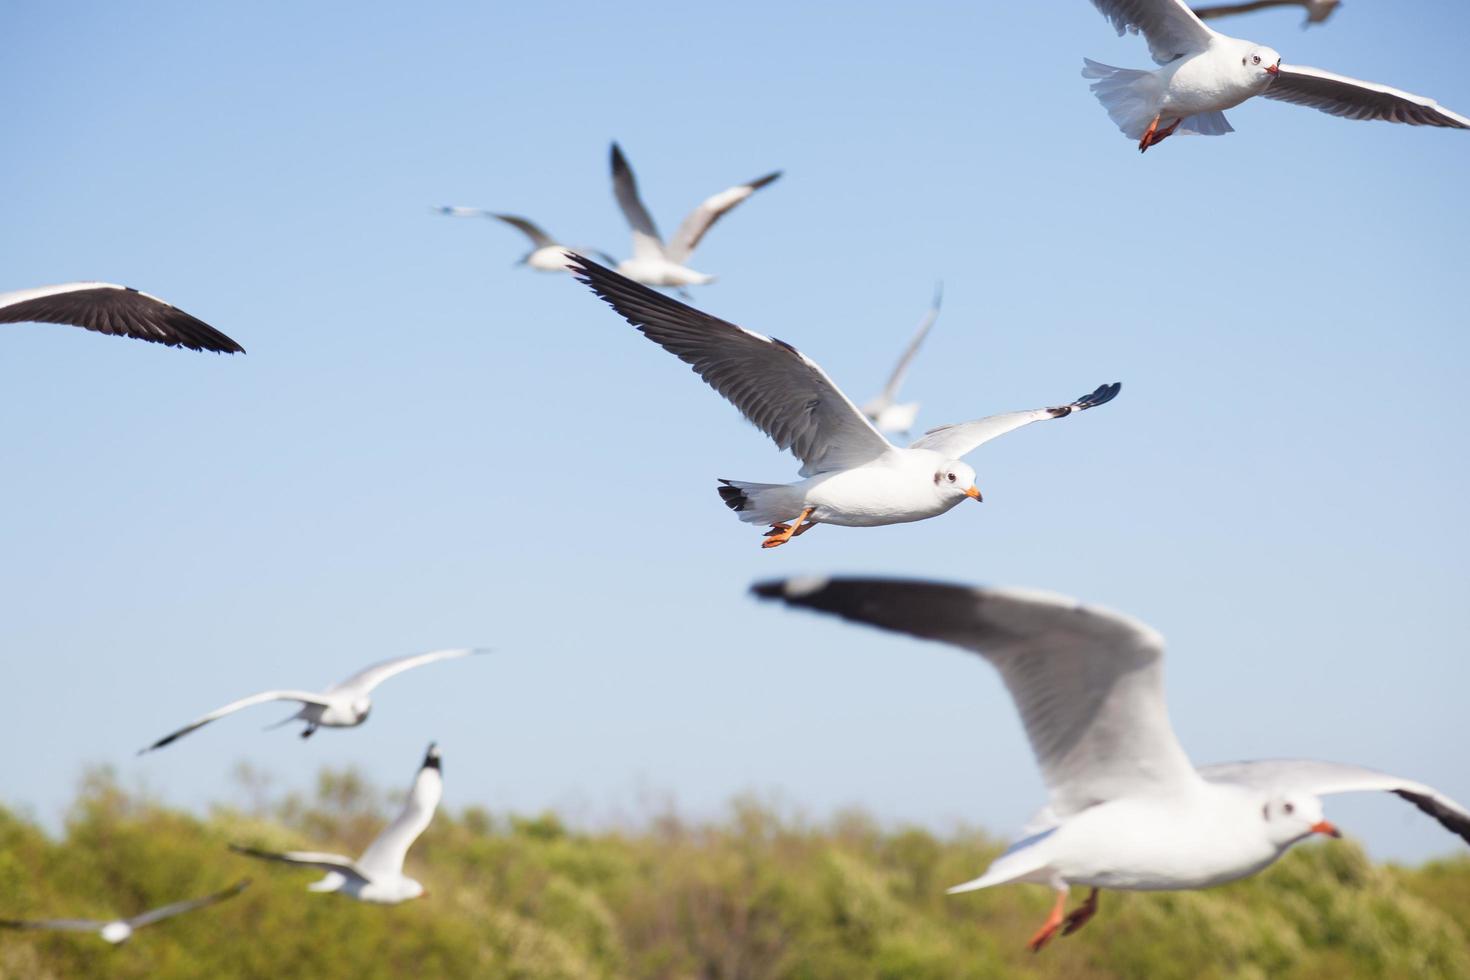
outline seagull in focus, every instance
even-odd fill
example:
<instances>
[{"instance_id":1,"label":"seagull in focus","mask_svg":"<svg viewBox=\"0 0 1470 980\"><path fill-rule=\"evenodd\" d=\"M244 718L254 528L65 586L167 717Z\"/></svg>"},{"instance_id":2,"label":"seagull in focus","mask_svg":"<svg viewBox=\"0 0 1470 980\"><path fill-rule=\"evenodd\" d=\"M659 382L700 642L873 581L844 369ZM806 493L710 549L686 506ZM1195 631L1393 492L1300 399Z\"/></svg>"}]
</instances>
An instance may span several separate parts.
<instances>
[{"instance_id":1,"label":"seagull in focus","mask_svg":"<svg viewBox=\"0 0 1470 980\"><path fill-rule=\"evenodd\" d=\"M1195 768L1171 729L1163 692L1163 637L1138 620L1057 595L1022 590L977 588L903 580L796 578L754 585L756 595L909 635L948 643L980 655L997 669L1014 702L1049 792L1048 802L982 876L948 890L953 895L1014 881L1048 885L1057 892L1054 908L1029 945L1038 952L1058 931L1068 936L1097 912L1099 889L1156 891L1206 888L1250 876L1275 862L1294 844L1320 834L1341 836L1323 812L1322 795L1378 790L1397 794L1470 843L1470 811L1427 785L1361 767L1304 760L1249 761ZM1068 915L1065 908L1069 887L1089 886L1089 898Z\"/></svg>"},{"instance_id":2,"label":"seagull in focus","mask_svg":"<svg viewBox=\"0 0 1470 980\"><path fill-rule=\"evenodd\" d=\"M938 317L942 301L942 282L936 285L931 306L920 323L912 339L900 359L883 391L879 395L862 406L862 412L881 433L897 433L906 434L912 429L920 406L915 402L901 404L896 401L903 381L915 355Z\"/></svg>"},{"instance_id":3,"label":"seagull in focus","mask_svg":"<svg viewBox=\"0 0 1470 980\"><path fill-rule=\"evenodd\" d=\"M706 199L685 218L668 245L664 243L646 207L640 199L634 174L619 146L615 141L611 147L611 168L615 197L632 230L633 257L617 265L618 272L642 284L665 287L682 287L712 283L716 277L689 269L686 264L697 245L718 220L757 191L781 177L781 171L772 172L756 179L724 190Z\"/></svg>"},{"instance_id":4,"label":"seagull in focus","mask_svg":"<svg viewBox=\"0 0 1470 980\"><path fill-rule=\"evenodd\" d=\"M75 282L0 293L0 323L37 322L76 326L104 334L119 335L169 346L225 353L244 353L243 347L211 326L156 297L129 287L99 282Z\"/></svg>"},{"instance_id":5,"label":"seagull in focus","mask_svg":"<svg viewBox=\"0 0 1470 980\"><path fill-rule=\"evenodd\" d=\"M495 219L521 231L531 242L534 248L515 263L540 271L559 272L568 271L567 248L530 220L516 215L497 213L477 208L450 206L440 206L432 209L437 213L455 217L469 217ZM579 248L575 250L600 256L610 263L616 261L602 252Z\"/></svg>"},{"instance_id":6,"label":"seagull in focus","mask_svg":"<svg viewBox=\"0 0 1470 980\"><path fill-rule=\"evenodd\" d=\"M368 667L319 693L300 690L273 690L261 692L227 704L166 735L137 753L141 755L159 749L213 721L247 707L274 701L300 702L301 706L297 713L269 727L274 728L299 720L305 724L300 737L308 738L320 727L338 728L358 726L366 720L372 707L370 693L385 680L405 671L434 662L489 652L482 649L458 648L423 653L387 660Z\"/></svg>"},{"instance_id":7,"label":"seagull in focus","mask_svg":"<svg viewBox=\"0 0 1470 980\"><path fill-rule=\"evenodd\" d=\"M421 882L402 874L407 851L429 825L443 796L442 763L438 747L431 742L411 787L403 810L370 844L357 860L333 853L292 851L278 853L232 843L231 849L238 853L261 859L315 868L326 872L325 877L307 887L312 892L338 892L360 901L391 905L428 895Z\"/></svg>"},{"instance_id":8,"label":"seagull in focus","mask_svg":"<svg viewBox=\"0 0 1470 980\"><path fill-rule=\"evenodd\" d=\"M124 919L109 920L69 919L27 920L0 919L0 928L31 930L49 930L95 932L110 944L117 945L130 939L135 931L147 925L232 898L250 885L248 877L219 892L199 898L173 903Z\"/></svg>"},{"instance_id":9,"label":"seagull in focus","mask_svg":"<svg viewBox=\"0 0 1470 980\"><path fill-rule=\"evenodd\" d=\"M1342 117L1464 129L1470 129L1470 119L1442 107L1433 100L1385 86L1342 76L1321 69L1284 64L1275 49L1213 31L1181 0L1091 0L1096 8L1113 24L1120 36L1129 31L1144 35L1154 61L1162 67L1155 71L1120 69L1084 58L1083 78L1094 79L1091 88L1115 124L1144 151L1173 134L1219 135L1234 131L1222 112L1257 96L1309 107Z\"/></svg>"},{"instance_id":10,"label":"seagull in focus","mask_svg":"<svg viewBox=\"0 0 1470 980\"><path fill-rule=\"evenodd\" d=\"M692 308L578 255L572 272L640 332L685 362L783 450L789 449L802 463L800 482L776 485L720 479L719 495L743 522L772 525L762 547L775 548L821 523L866 528L938 517L966 499L981 500L973 469L960 459L989 440L1035 421L1059 418L1109 402L1118 394L1120 384L1106 384L1067 405L1000 415L933 429L904 449L891 444L816 363L785 342L750 331Z\"/></svg>"},{"instance_id":11,"label":"seagull in focus","mask_svg":"<svg viewBox=\"0 0 1470 980\"><path fill-rule=\"evenodd\" d=\"M1203 20L1235 15L1276 7L1302 7L1306 13L1306 20L1302 23L1304 28L1317 24L1325 23L1341 4L1341 0L1254 0L1250 2L1215 5L1193 8L1193 12Z\"/></svg>"}]
</instances>

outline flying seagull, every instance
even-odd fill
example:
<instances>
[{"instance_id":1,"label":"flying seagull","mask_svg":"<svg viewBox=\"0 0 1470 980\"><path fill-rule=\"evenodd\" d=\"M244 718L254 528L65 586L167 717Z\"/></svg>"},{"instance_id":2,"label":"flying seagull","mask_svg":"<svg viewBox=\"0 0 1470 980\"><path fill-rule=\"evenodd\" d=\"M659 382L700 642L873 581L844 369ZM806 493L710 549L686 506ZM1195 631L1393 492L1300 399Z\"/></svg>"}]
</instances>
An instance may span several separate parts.
<instances>
[{"instance_id":1,"label":"flying seagull","mask_svg":"<svg viewBox=\"0 0 1470 980\"><path fill-rule=\"evenodd\" d=\"M1444 108L1433 100L1374 83L1357 80L1315 68L1283 64L1275 49L1213 31L1181 0L1091 0L1096 8L1112 23L1120 35L1131 30L1146 37L1153 60L1162 67L1155 71L1120 69L1084 58L1083 78L1096 79L1090 87L1120 130L1144 151L1177 131L1183 134L1218 135L1233 131L1223 112L1256 95L1314 108L1337 116L1470 130L1470 119Z\"/></svg>"},{"instance_id":2,"label":"flying seagull","mask_svg":"<svg viewBox=\"0 0 1470 980\"><path fill-rule=\"evenodd\" d=\"M198 351L244 353L244 348L227 336L205 323L158 298L129 287L99 282L76 282L0 293L0 323L37 322L77 326L104 334L119 335L174 347L184 347Z\"/></svg>"},{"instance_id":3,"label":"flying seagull","mask_svg":"<svg viewBox=\"0 0 1470 980\"><path fill-rule=\"evenodd\" d=\"M534 248L515 263L540 271L555 272L568 271L567 248L530 220L516 215L497 213L477 208L450 206L440 206L432 209L437 213L455 217L481 217L500 221L520 231L531 241ZM578 249L600 255L610 262L616 262L605 254L594 250Z\"/></svg>"},{"instance_id":4,"label":"flying seagull","mask_svg":"<svg viewBox=\"0 0 1470 980\"><path fill-rule=\"evenodd\" d=\"M427 890L416 880L403 874L403 866L409 848L428 826L443 795L442 767L440 754L435 744L431 743L413 783L403 810L370 844L357 860L336 854L320 852L270 852L242 845L231 844L231 850L256 858L315 868L326 872L325 877L307 887L312 892L339 892L361 901L380 904L394 904L428 895Z\"/></svg>"},{"instance_id":5,"label":"flying seagull","mask_svg":"<svg viewBox=\"0 0 1470 980\"><path fill-rule=\"evenodd\" d=\"M125 942L140 928L171 917L224 901L235 896L250 885L248 877L219 892L199 898L173 903L124 919L111 920L69 919L25 920L0 919L0 927L15 929L96 932L107 942L116 945Z\"/></svg>"},{"instance_id":6,"label":"flying seagull","mask_svg":"<svg viewBox=\"0 0 1470 980\"><path fill-rule=\"evenodd\" d=\"M772 525L762 547L777 547L819 523L861 527L906 523L940 515L966 499L981 500L973 469L959 459L991 439L1035 421L1063 417L1113 400L1121 385L1108 383L1071 403L1056 407L1010 413L933 429L906 448L893 446L815 363L788 344L708 315L577 255L573 273L648 338L681 359L784 450L788 449L802 462L801 481L782 485L720 480L719 495L743 522Z\"/></svg>"},{"instance_id":7,"label":"flying seagull","mask_svg":"<svg viewBox=\"0 0 1470 980\"><path fill-rule=\"evenodd\" d=\"M277 727L299 720L306 723L300 737L308 738L320 727L354 727L366 721L372 706L370 693L386 679L410 669L434 662L489 651L478 649L461 648L436 651L391 659L372 665L319 693L299 690L273 690L261 692L227 704L197 719L140 750L139 755L161 748L213 721L247 707L274 701L293 701L302 704L297 713L270 727Z\"/></svg>"},{"instance_id":8,"label":"flying seagull","mask_svg":"<svg viewBox=\"0 0 1470 980\"><path fill-rule=\"evenodd\" d=\"M1304 28L1314 24L1325 23L1340 5L1341 0L1251 0L1251 2L1215 5L1193 8L1193 12L1203 20L1235 15L1276 7L1302 7L1306 13L1306 20L1302 23Z\"/></svg>"},{"instance_id":9,"label":"flying seagull","mask_svg":"<svg viewBox=\"0 0 1470 980\"><path fill-rule=\"evenodd\" d=\"M615 141L611 147L611 167L615 197L632 230L633 257L616 266L619 272L641 283L654 286L681 287L711 283L715 277L692 270L685 265L700 241L719 219L753 194L781 176L781 171L772 172L756 179L724 190L706 199L686 217L669 243L664 243L648 211L639 196L634 174L618 145Z\"/></svg>"},{"instance_id":10,"label":"flying seagull","mask_svg":"<svg viewBox=\"0 0 1470 980\"><path fill-rule=\"evenodd\" d=\"M881 433L901 433L906 435L912 429L920 405L916 402L897 404L899 392L907 372L919 348L937 319L942 301L942 282L936 285L930 309L926 313L883 390L879 395L862 406L862 412Z\"/></svg>"},{"instance_id":11,"label":"flying seagull","mask_svg":"<svg viewBox=\"0 0 1470 980\"><path fill-rule=\"evenodd\" d=\"M1170 727L1163 691L1163 637L1137 620L1045 592L975 588L913 581L854 579L791 579L754 585L755 594L913 636L945 642L981 655L997 669L1012 697L1050 794L1048 803L982 876L948 890L955 894L1015 881L1049 885L1057 894L1052 913L1029 943L1037 951L1059 931L1069 935L1096 914L1099 889L1170 890L1206 888L1249 876L1272 864L1292 845L1316 834L1341 835L1323 815L1322 795L1358 791L1388 791L1400 796L1470 843L1470 811L1426 785L1356 766L1303 760L1249 761L1195 768ZM1089 898L1070 914L1063 914L1071 885L1090 886Z\"/></svg>"}]
</instances>

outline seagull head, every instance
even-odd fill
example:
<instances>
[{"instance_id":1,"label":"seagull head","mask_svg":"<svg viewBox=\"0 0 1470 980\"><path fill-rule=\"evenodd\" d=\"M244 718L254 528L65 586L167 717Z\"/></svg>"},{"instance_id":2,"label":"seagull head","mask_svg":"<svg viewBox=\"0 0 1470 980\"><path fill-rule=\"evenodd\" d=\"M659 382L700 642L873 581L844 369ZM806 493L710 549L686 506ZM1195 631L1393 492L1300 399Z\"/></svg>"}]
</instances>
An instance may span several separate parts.
<instances>
[{"instance_id":1,"label":"seagull head","mask_svg":"<svg viewBox=\"0 0 1470 980\"><path fill-rule=\"evenodd\" d=\"M1325 819L1321 800L1312 795L1298 794L1269 799L1262 804L1261 816L1266 825L1269 838L1279 847L1284 848L1317 833L1337 838L1343 836L1337 827Z\"/></svg>"},{"instance_id":2,"label":"seagull head","mask_svg":"<svg viewBox=\"0 0 1470 980\"><path fill-rule=\"evenodd\" d=\"M952 460L942 465L933 475L933 482L942 498L955 504L965 497L979 501L983 499L976 485L976 474L972 467L960 461Z\"/></svg>"},{"instance_id":3,"label":"seagull head","mask_svg":"<svg viewBox=\"0 0 1470 980\"><path fill-rule=\"evenodd\" d=\"M113 921L105 924L100 931L100 936L107 942L115 945L123 943L131 937L133 932L132 928L128 923L121 921Z\"/></svg>"},{"instance_id":4,"label":"seagull head","mask_svg":"<svg viewBox=\"0 0 1470 980\"><path fill-rule=\"evenodd\" d=\"M1244 67L1255 76L1266 78L1273 78L1279 74L1282 59L1278 52L1268 47L1257 46L1251 48L1244 57L1242 62Z\"/></svg>"}]
</instances>

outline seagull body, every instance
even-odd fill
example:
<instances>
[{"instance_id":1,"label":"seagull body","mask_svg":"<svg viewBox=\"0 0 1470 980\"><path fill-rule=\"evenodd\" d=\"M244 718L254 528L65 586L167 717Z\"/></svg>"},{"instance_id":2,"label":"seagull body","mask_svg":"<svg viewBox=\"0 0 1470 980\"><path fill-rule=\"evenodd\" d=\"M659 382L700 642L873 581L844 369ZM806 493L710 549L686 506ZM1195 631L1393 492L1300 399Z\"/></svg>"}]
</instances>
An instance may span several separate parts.
<instances>
[{"instance_id":1,"label":"seagull body","mask_svg":"<svg viewBox=\"0 0 1470 980\"><path fill-rule=\"evenodd\" d=\"M228 353L244 353L243 347L211 326L158 298L128 287L103 282L74 282L64 284L0 293L0 323L39 322L78 326L99 333L124 336L169 346Z\"/></svg>"},{"instance_id":2,"label":"seagull body","mask_svg":"<svg viewBox=\"0 0 1470 980\"><path fill-rule=\"evenodd\" d=\"M990 439L1035 421L1060 417L1111 401L1121 385L1105 385L1067 405L993 416L977 421L935 428L904 449L891 444L816 364L788 344L710 316L579 256L573 273L646 336L680 358L783 449L789 449L802 462L801 481L789 484L764 484L720 479L719 495L743 522L773 525L762 547L776 547L820 523L865 527L911 522L939 516L966 499L981 500L973 469L959 459Z\"/></svg>"},{"instance_id":3,"label":"seagull body","mask_svg":"<svg viewBox=\"0 0 1470 980\"><path fill-rule=\"evenodd\" d=\"M1470 812L1428 786L1360 767L1304 760L1253 761L1195 768L1179 744L1169 722L1162 686L1163 637L1139 621L1060 596L1021 590L983 589L922 582L866 579L792 579L755 585L755 594L925 639L941 640L978 654L997 668L1017 708L1049 791L1049 802L981 877L949 889L956 894L1012 881L1050 885L1058 895L1052 913L1030 944L1038 950L1059 930L1068 935L1096 914L1098 889L1167 890L1206 888L1246 877L1270 865L1296 843L1317 834L1341 835L1324 817L1321 795L1355 791L1388 791L1406 799L1470 843ZM1063 914L1071 885L1092 887L1090 897L1070 915Z\"/></svg>"},{"instance_id":4,"label":"seagull body","mask_svg":"<svg viewBox=\"0 0 1470 980\"><path fill-rule=\"evenodd\" d=\"M482 650L459 648L429 652L392 659L375 664L320 692L296 690L276 690L261 692L227 704L167 735L140 751L139 755L158 749L211 722L246 707L274 701L294 701L302 704L298 712L271 727L275 727L299 720L305 723L301 738L310 737L318 727L337 728L358 726L368 718L372 704L370 694L383 681L401 672L433 662L486 652Z\"/></svg>"},{"instance_id":5,"label":"seagull body","mask_svg":"<svg viewBox=\"0 0 1470 980\"><path fill-rule=\"evenodd\" d=\"M530 220L520 216L493 212L477 208L450 206L441 206L433 209L437 213L455 217L479 217L497 220L518 229L531 241L533 248L516 263L543 272L568 272L568 249Z\"/></svg>"},{"instance_id":6,"label":"seagull body","mask_svg":"<svg viewBox=\"0 0 1470 980\"><path fill-rule=\"evenodd\" d=\"M632 230L633 257L617 265L619 273L646 285L679 288L710 283L716 277L690 269L686 263L703 237L718 220L761 188L773 182L781 175L780 171L772 172L754 180L722 191L708 198L686 217L669 243L665 244L638 192L635 176L617 143L613 143L611 149L611 168L615 197Z\"/></svg>"},{"instance_id":7,"label":"seagull body","mask_svg":"<svg viewBox=\"0 0 1470 980\"><path fill-rule=\"evenodd\" d=\"M1306 14L1306 20L1302 23L1304 28L1314 24L1324 23L1340 5L1341 0L1252 0L1248 2L1216 5L1192 8L1195 15L1204 20L1252 12L1273 7L1302 7Z\"/></svg>"},{"instance_id":8,"label":"seagull body","mask_svg":"<svg viewBox=\"0 0 1470 980\"><path fill-rule=\"evenodd\" d=\"M1354 119L1376 119L1410 124L1470 129L1470 119L1439 106L1432 99L1310 67L1285 65L1275 49L1213 31L1181 0L1093 0L1093 4L1115 27L1120 35L1130 31L1143 34L1159 69L1153 72L1116 68L1084 58L1083 77L1095 80L1090 87L1124 135L1137 140L1141 153L1177 131L1183 134L1216 135L1234 131L1222 112L1258 95Z\"/></svg>"},{"instance_id":9,"label":"seagull body","mask_svg":"<svg viewBox=\"0 0 1470 980\"><path fill-rule=\"evenodd\" d=\"M231 845L232 850L256 858L316 868L327 872L322 879L308 886L308 891L341 893L360 901L378 904L396 904L426 895L428 891L418 881L403 874L403 865L410 847L429 825L443 796L442 761L436 745L431 742L411 788L403 810L370 844L356 861L344 856L325 852L269 852L241 845Z\"/></svg>"},{"instance_id":10,"label":"seagull body","mask_svg":"<svg viewBox=\"0 0 1470 980\"><path fill-rule=\"evenodd\" d=\"M921 321L884 389L879 395L862 406L862 412L881 433L894 433L907 434L913 427L920 406L918 402L898 403L897 399L904 379L913 359L938 317L942 301L942 284L938 284L929 310Z\"/></svg>"},{"instance_id":11,"label":"seagull body","mask_svg":"<svg viewBox=\"0 0 1470 980\"><path fill-rule=\"evenodd\" d=\"M213 894L160 907L129 918L105 921L85 919L17 920L0 919L0 928L96 932L102 939L114 945L125 942L140 928L165 919L229 899L243 891L250 883L250 879L243 879L228 888Z\"/></svg>"}]
</instances>

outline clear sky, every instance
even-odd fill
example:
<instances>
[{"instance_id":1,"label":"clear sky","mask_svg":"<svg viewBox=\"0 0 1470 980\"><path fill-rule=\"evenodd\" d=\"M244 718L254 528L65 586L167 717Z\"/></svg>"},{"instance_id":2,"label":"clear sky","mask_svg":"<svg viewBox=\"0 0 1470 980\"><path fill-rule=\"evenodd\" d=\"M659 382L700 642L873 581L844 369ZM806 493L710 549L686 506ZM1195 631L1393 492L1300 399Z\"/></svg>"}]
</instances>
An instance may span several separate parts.
<instances>
[{"instance_id":1,"label":"clear sky","mask_svg":"<svg viewBox=\"0 0 1470 980\"><path fill-rule=\"evenodd\" d=\"M242 798L230 774L239 759L300 787L323 765L357 765L387 787L399 786L431 736L445 749L448 804L559 810L586 824L636 817L664 799L702 816L749 789L816 817L856 803L889 820L1014 831L1044 796L1008 697L985 663L961 653L754 603L751 581L799 573L879 573L1052 589L1132 613L1164 631L1173 722L1197 762L1293 754L1373 765L1470 799L1464 749L1470 537L1464 404L1469 133L1354 122L1263 100L1230 111L1236 134L1172 139L1140 158L1078 77L1082 56L1146 68L1143 42L1118 38L1086 0L1049 4L483 4L5 4L0 13L8 138L0 162L0 290L92 278L136 285L201 316L245 345L244 358L193 354L46 325L0 331L0 596L2 801L55 825L87 764L104 763L182 806ZM1055 403L1120 379L1122 395L1100 410L1008 435L972 456L986 500L925 523L872 530L822 528L773 553L717 499L714 479L791 480L797 467L694 377L568 277L511 268L525 244L511 228L430 214L447 202L524 213L564 238L628 254L606 173L609 140L620 140L666 233L704 195L779 167L786 175L716 227L692 264L721 278L696 292L702 308L800 346L859 400L877 390L941 278L946 307L908 382L923 426ZM1394 84L1470 112L1463 4L1362 1L1305 33L1295 12L1261 13L1228 25L1300 62ZM259 730L289 711L253 708L140 760L133 750L209 709L260 688L325 685L381 658L456 644L494 646L494 656L428 667L385 684L367 725L311 738ZM1412 808L1389 798L1330 800L1331 817L1378 856L1415 861L1462 845Z\"/></svg>"}]
</instances>

